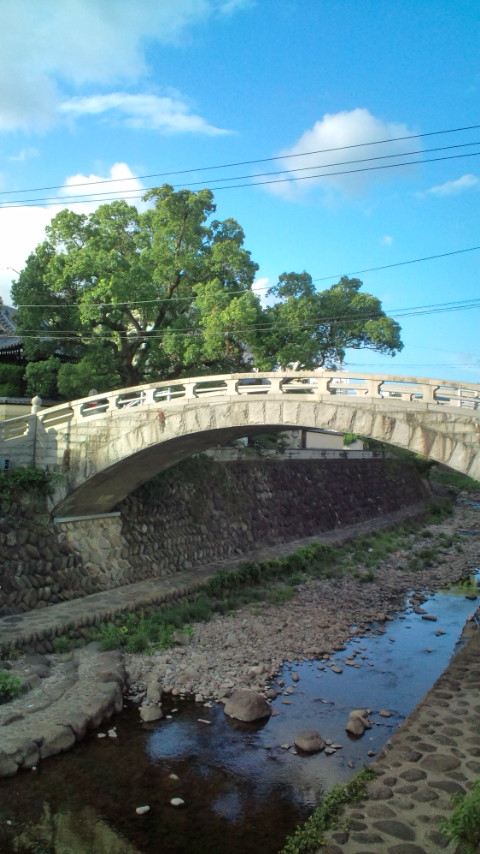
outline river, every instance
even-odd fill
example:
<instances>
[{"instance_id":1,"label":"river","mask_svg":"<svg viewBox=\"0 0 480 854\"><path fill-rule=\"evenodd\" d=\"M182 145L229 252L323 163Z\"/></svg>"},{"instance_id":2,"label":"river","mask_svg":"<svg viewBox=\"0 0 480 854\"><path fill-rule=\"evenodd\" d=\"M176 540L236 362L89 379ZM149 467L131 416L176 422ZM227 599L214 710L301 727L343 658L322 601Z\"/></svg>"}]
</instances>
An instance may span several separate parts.
<instances>
[{"instance_id":1,"label":"river","mask_svg":"<svg viewBox=\"0 0 480 854\"><path fill-rule=\"evenodd\" d=\"M477 589L478 575L469 589L462 585L429 597L422 608L438 617L436 622L425 620L407 602L394 619L356 638L326 661L289 661L272 684L281 692L272 703L273 713L267 723L243 725L226 717L221 705L169 698L164 705L165 718L152 724L141 724L133 703L98 733L94 732L71 752L43 762L37 769L0 781L0 851L4 854L198 854L273 854L281 849L285 836L307 817L324 792L336 783L345 781L376 754L448 664L467 618L476 610L477 603L465 598L466 591ZM292 745L296 731L317 728L325 740L340 746L331 754L300 755ZM371 708L372 728L360 739L349 738L344 728L351 708ZM179 807L172 806L171 799L179 797L184 803ZM138 806L150 807L142 816L135 811Z\"/></svg>"}]
</instances>

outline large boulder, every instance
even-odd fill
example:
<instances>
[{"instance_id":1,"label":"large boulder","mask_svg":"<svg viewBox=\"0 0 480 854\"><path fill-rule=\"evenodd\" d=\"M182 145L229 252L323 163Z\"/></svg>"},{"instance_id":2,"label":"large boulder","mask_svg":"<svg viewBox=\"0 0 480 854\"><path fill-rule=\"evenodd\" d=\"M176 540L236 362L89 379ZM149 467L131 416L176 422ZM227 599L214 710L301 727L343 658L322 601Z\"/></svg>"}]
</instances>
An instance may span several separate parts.
<instances>
[{"instance_id":1,"label":"large boulder","mask_svg":"<svg viewBox=\"0 0 480 854\"><path fill-rule=\"evenodd\" d=\"M368 718L368 710L362 709L357 709L350 712L348 721L345 728L347 732L351 735L358 737L362 736L366 729L371 729L371 723Z\"/></svg>"},{"instance_id":2,"label":"large boulder","mask_svg":"<svg viewBox=\"0 0 480 854\"><path fill-rule=\"evenodd\" d=\"M227 700L224 707L225 714L235 719L246 722L250 722L271 716L271 709L265 698L261 695L255 692L247 690L237 690Z\"/></svg>"},{"instance_id":3,"label":"large boulder","mask_svg":"<svg viewBox=\"0 0 480 854\"><path fill-rule=\"evenodd\" d=\"M314 730L303 730L296 734L294 738L294 742L296 747L305 752L310 753L318 752L324 749L325 743L318 731Z\"/></svg>"}]
</instances>

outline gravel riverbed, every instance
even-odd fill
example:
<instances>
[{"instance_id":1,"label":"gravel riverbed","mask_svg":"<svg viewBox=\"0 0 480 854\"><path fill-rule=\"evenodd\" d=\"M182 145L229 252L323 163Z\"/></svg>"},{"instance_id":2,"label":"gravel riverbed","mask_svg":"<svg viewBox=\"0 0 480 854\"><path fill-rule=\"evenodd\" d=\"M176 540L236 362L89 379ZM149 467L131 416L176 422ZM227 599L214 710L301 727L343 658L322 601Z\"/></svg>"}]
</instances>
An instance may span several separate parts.
<instances>
[{"instance_id":1,"label":"gravel riverbed","mask_svg":"<svg viewBox=\"0 0 480 854\"><path fill-rule=\"evenodd\" d=\"M364 583L350 575L336 579L312 579L295 587L295 597L283 604L246 606L230 616L218 616L207 623L195 625L193 633L172 649L150 655L125 655L130 697L146 705L159 705L162 692L175 696L194 695L198 702L214 700L222 702L236 689L245 688L274 696L268 682L278 674L284 662L320 658L328 662L329 655L356 636L371 632L384 632L393 614L404 606L406 594L434 591L471 574L480 564L479 517L478 506L459 499L452 517L441 524L429 526L432 536L423 539L420 532L411 535L403 549L389 555L387 560L375 570L374 580ZM416 571L407 568L408 558L427 543L437 545L439 564ZM460 538L447 548L437 539L441 533L450 534L460 533ZM415 607L420 607L422 599L416 599Z\"/></svg>"}]
</instances>

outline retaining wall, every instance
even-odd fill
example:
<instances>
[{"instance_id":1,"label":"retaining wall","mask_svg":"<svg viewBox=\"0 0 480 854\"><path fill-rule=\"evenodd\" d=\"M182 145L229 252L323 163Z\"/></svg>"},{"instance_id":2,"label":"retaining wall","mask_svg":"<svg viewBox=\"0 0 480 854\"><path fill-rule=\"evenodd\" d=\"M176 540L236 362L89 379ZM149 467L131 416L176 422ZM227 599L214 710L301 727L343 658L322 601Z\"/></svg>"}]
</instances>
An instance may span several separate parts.
<instances>
[{"instance_id":1,"label":"retaining wall","mask_svg":"<svg viewBox=\"0 0 480 854\"><path fill-rule=\"evenodd\" d=\"M121 516L87 521L52 523L46 507L34 496L20 491L6 512L0 515L0 616L10 615L158 576L162 577L209 563L232 560L252 551L255 547L293 541L383 515L421 501L429 492L413 466L387 459L354 460L250 461L219 463L202 456L186 461L158 476L129 496L118 507Z\"/></svg>"}]
</instances>

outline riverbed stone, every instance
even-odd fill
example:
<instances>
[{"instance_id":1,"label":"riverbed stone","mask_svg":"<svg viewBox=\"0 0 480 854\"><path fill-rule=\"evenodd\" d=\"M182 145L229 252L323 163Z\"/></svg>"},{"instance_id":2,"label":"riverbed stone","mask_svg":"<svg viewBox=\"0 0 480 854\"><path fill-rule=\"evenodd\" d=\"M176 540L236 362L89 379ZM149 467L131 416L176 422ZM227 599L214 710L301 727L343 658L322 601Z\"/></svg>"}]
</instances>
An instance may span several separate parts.
<instances>
[{"instance_id":1,"label":"riverbed stone","mask_svg":"<svg viewBox=\"0 0 480 854\"><path fill-rule=\"evenodd\" d=\"M76 740L75 735L70 727L55 724L51 724L40 730L36 736L36 740L40 743L40 758L43 759L55 755L72 747Z\"/></svg>"},{"instance_id":2,"label":"riverbed stone","mask_svg":"<svg viewBox=\"0 0 480 854\"><path fill-rule=\"evenodd\" d=\"M237 690L227 700L224 707L224 711L227 716L246 722L250 722L271 716L271 708L263 696L252 691L246 690Z\"/></svg>"},{"instance_id":3,"label":"riverbed stone","mask_svg":"<svg viewBox=\"0 0 480 854\"><path fill-rule=\"evenodd\" d=\"M140 716L143 722L151 722L159 720L163 717L163 713L161 707L157 705L145 705L140 708Z\"/></svg>"},{"instance_id":4,"label":"riverbed stone","mask_svg":"<svg viewBox=\"0 0 480 854\"><path fill-rule=\"evenodd\" d=\"M302 730L295 734L294 738L294 742L297 748L298 748L304 752L311 753L319 752L325 748L325 742L318 731L314 730Z\"/></svg>"}]
</instances>

